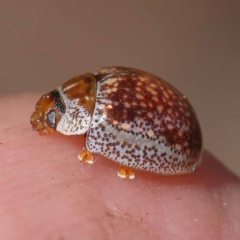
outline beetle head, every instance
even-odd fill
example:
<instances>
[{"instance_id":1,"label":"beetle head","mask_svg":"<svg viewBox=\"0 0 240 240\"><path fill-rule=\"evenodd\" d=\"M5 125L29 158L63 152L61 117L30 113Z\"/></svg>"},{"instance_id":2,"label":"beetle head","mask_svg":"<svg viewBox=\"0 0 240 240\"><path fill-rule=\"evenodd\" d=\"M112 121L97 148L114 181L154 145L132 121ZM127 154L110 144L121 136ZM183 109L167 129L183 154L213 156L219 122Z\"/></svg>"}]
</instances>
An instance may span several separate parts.
<instances>
[{"instance_id":1,"label":"beetle head","mask_svg":"<svg viewBox=\"0 0 240 240\"><path fill-rule=\"evenodd\" d=\"M35 112L31 115L31 119L30 119L32 126L33 130L39 131L40 136L41 135L48 134L54 132L55 132L57 125L60 120L61 116L65 111L65 107L61 98L58 91L55 90L47 94L43 95L37 103L35 108Z\"/></svg>"}]
</instances>

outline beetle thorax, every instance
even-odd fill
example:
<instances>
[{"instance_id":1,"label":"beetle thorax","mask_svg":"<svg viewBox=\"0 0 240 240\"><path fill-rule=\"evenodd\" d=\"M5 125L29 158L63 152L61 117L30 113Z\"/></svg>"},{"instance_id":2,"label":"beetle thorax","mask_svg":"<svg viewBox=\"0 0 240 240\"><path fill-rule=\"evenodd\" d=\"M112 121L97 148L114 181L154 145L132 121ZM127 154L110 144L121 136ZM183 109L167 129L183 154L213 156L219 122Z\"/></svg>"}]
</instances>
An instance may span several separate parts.
<instances>
[{"instance_id":1,"label":"beetle thorax","mask_svg":"<svg viewBox=\"0 0 240 240\"><path fill-rule=\"evenodd\" d=\"M60 95L65 106L65 111L62 115L56 129L59 132L66 135L80 135L86 133L89 129L93 111L94 109L96 98L96 81L94 75L90 74L85 74L74 78L70 80L58 88Z\"/></svg>"}]
</instances>

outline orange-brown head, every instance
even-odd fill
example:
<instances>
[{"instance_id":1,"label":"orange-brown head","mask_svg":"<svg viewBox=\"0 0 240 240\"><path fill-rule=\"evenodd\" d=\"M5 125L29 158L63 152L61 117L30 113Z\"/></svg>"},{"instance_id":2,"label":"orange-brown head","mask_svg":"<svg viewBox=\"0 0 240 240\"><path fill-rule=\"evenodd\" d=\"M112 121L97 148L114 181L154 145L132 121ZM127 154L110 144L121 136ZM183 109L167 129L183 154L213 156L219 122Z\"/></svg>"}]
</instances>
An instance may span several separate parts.
<instances>
[{"instance_id":1,"label":"orange-brown head","mask_svg":"<svg viewBox=\"0 0 240 240\"><path fill-rule=\"evenodd\" d=\"M60 120L62 114L64 114L65 110L65 106L60 96L59 92L56 90L44 95L43 95L37 103L35 109L35 113L34 111L32 115L30 120L32 125L33 130L39 131L40 136L41 135L48 134L54 132L55 132L57 125Z\"/></svg>"},{"instance_id":2,"label":"orange-brown head","mask_svg":"<svg viewBox=\"0 0 240 240\"><path fill-rule=\"evenodd\" d=\"M40 135L48 134L57 131L62 133L66 135L77 135L85 133L88 130L94 109L96 98L96 89L97 85L95 77L93 74L88 73L83 75L75 77L71 79L55 90L49 93L42 96L36 105L35 111L31 117L31 123L34 130L39 131Z\"/></svg>"}]
</instances>

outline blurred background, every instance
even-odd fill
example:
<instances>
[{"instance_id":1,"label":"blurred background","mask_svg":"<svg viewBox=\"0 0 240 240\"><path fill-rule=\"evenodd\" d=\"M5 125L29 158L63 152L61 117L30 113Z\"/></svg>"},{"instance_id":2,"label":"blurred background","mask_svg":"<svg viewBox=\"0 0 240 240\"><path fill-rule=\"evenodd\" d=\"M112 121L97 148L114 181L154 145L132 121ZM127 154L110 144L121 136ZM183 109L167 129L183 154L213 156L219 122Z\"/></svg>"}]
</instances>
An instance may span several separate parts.
<instances>
[{"instance_id":1,"label":"blurred background","mask_svg":"<svg viewBox=\"0 0 240 240\"><path fill-rule=\"evenodd\" d=\"M1 44L0 53L0 96L9 95L25 92L38 92L39 96L44 93L49 91L75 75L91 71L103 66L114 65L121 65L143 69L153 73L169 81L187 96L197 112L203 131L205 147L209 150L234 172L240 175L240 42L240 0L180 0L123 0L119 1L105 0L72 0L64 1L0 0L0 9Z\"/></svg>"}]
</instances>

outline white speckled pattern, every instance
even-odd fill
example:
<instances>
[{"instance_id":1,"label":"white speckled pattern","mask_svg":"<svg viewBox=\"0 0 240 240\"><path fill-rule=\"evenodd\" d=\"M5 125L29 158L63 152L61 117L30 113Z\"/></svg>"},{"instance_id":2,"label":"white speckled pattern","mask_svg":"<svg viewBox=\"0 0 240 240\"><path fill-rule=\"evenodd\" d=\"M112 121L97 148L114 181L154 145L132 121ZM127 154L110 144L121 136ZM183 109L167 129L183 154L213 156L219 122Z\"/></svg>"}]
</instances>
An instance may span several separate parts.
<instances>
[{"instance_id":1,"label":"white speckled pattern","mask_svg":"<svg viewBox=\"0 0 240 240\"><path fill-rule=\"evenodd\" d=\"M142 170L165 174L180 174L193 172L200 162L201 149L194 151L189 148L189 135L195 132L195 127L188 124L188 116L195 117L193 110L187 105L186 98L173 88L167 90L164 80L162 84L158 78L154 80L152 76L145 75L141 72L140 78L134 70L122 69L118 73L118 69L112 68L102 70L103 76L101 76L97 86L97 99L89 131L87 135L87 139L86 146L89 151L100 154L123 165ZM173 102L174 98L178 101L178 110L177 115L185 115L181 118L174 115ZM172 136L168 136L173 132L180 138L184 135L183 141L173 141ZM145 101L146 95L143 90L148 88L152 100ZM127 80L129 84L129 75L133 85L127 85ZM144 82L148 84L143 88ZM168 97L172 94L173 98ZM170 138L172 143L168 142ZM145 111L144 115L141 114ZM119 109L122 109L120 113Z\"/></svg>"},{"instance_id":2,"label":"white speckled pattern","mask_svg":"<svg viewBox=\"0 0 240 240\"><path fill-rule=\"evenodd\" d=\"M66 135L78 135L86 133L86 131L88 131L90 125L91 119L91 117L88 111L83 107L78 104L79 100L77 99L70 101L64 92L60 87L58 90L63 100L66 107L66 111L65 112L61 117L56 129L59 132Z\"/></svg>"}]
</instances>

